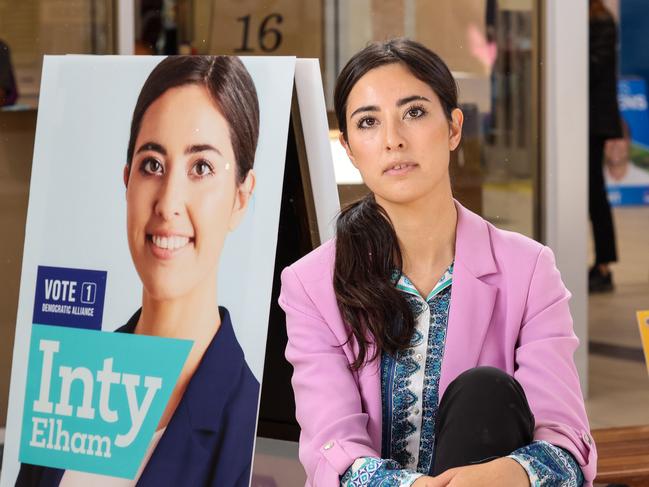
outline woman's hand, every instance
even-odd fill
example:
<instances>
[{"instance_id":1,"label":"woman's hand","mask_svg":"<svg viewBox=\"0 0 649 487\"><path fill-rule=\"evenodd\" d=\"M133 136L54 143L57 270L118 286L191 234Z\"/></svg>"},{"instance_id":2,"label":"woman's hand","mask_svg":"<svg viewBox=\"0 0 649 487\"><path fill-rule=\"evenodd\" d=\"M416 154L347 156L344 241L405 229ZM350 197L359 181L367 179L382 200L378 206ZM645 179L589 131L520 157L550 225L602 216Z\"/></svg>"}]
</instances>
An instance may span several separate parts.
<instances>
[{"instance_id":1,"label":"woman's hand","mask_svg":"<svg viewBox=\"0 0 649 487\"><path fill-rule=\"evenodd\" d=\"M529 478L526 472L520 464L511 458L504 457L486 463L450 469L435 477L423 476L413 483L413 487L447 487L445 486L458 487L482 486L489 487L493 486L516 487L530 487Z\"/></svg>"},{"instance_id":2,"label":"woman's hand","mask_svg":"<svg viewBox=\"0 0 649 487\"><path fill-rule=\"evenodd\" d=\"M421 477L420 477L413 483L411 487L428 487L431 485L436 485L431 482L434 482L434 477L427 476L423 476Z\"/></svg>"}]
</instances>

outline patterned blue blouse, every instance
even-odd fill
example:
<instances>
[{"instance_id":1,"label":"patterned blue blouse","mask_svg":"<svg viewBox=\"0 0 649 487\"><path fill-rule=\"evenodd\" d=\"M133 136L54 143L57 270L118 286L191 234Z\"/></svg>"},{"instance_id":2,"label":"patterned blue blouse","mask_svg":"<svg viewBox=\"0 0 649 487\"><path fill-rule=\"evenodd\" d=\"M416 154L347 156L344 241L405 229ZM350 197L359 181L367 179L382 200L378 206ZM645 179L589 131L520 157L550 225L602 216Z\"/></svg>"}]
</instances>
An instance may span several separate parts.
<instances>
[{"instance_id":1,"label":"patterned blue blouse","mask_svg":"<svg viewBox=\"0 0 649 487\"><path fill-rule=\"evenodd\" d=\"M394 274L395 285L403 294L415 316L415 329L409 348L397 353L396 358L383 353L381 360L381 373L383 416L382 447L381 458L366 457L358 458L341 478L341 487L398 487L411 486L414 481L423 475L431 475L435 437L435 427L439 398L439 381L445 343L451 295L453 265L451 265L425 300L405 275ZM521 464L528 474L531 486L580 487L584 480L582 472L572 455L567 451L543 441L535 441L528 445L515 451L509 456Z\"/></svg>"}]
</instances>

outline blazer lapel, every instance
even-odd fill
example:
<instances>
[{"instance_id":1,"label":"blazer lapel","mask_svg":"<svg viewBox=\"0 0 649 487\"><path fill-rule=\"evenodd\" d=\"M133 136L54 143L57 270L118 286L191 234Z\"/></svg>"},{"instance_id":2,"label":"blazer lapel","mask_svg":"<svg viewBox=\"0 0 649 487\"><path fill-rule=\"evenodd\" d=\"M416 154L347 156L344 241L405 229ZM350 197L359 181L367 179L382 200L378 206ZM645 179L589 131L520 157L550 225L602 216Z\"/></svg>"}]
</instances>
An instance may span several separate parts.
<instances>
[{"instance_id":1,"label":"blazer lapel","mask_svg":"<svg viewBox=\"0 0 649 487\"><path fill-rule=\"evenodd\" d=\"M165 485L204 485L204 468L210 463L210 450L201 447L202 442L197 437L197 432L192 429L189 412L186 404L181 401L160 441L154 451L137 483L137 487L143 487Z\"/></svg>"},{"instance_id":2,"label":"blazer lapel","mask_svg":"<svg viewBox=\"0 0 649 487\"><path fill-rule=\"evenodd\" d=\"M219 307L221 326L205 352L180 401L167 427L137 483L138 487L165 485L212 485L214 477L218 475L218 469L228 469L225 465L214 465L212 461L219 449L220 436L225 425L227 404L238 384L245 364L242 351L236 339L227 309ZM240 441L249 441L243 437Z\"/></svg>"},{"instance_id":3,"label":"blazer lapel","mask_svg":"<svg viewBox=\"0 0 649 487\"><path fill-rule=\"evenodd\" d=\"M497 288L480 279L498 271L493 255L488 225L482 218L466 209L456 202L458 214L455 260L447 333L439 386L439 401L448 386L459 374L477 365L484 340L491 321L497 294Z\"/></svg>"}]
</instances>

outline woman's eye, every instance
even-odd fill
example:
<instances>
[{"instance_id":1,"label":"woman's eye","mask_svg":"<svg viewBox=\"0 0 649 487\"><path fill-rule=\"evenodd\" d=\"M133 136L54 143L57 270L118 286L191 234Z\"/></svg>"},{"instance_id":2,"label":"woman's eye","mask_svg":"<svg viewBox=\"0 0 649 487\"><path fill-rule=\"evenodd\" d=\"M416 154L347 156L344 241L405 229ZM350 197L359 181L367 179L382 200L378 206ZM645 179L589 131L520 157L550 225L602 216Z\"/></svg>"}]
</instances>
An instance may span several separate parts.
<instances>
[{"instance_id":1,"label":"woman's eye","mask_svg":"<svg viewBox=\"0 0 649 487\"><path fill-rule=\"evenodd\" d=\"M406 117L404 118L418 118L422 116L426 113L424 109L421 107L410 107L406 113Z\"/></svg>"},{"instance_id":2,"label":"woman's eye","mask_svg":"<svg viewBox=\"0 0 649 487\"><path fill-rule=\"evenodd\" d=\"M146 174L158 175L163 173L163 166L159 161L154 158L146 158L141 165L141 170Z\"/></svg>"},{"instance_id":3,"label":"woman's eye","mask_svg":"<svg viewBox=\"0 0 649 487\"><path fill-rule=\"evenodd\" d=\"M377 124L377 120L375 118L371 117L362 117L357 123L357 127L361 129L365 129L373 127Z\"/></svg>"},{"instance_id":4,"label":"woman's eye","mask_svg":"<svg viewBox=\"0 0 649 487\"><path fill-rule=\"evenodd\" d=\"M191 173L196 176L201 177L209 176L214 172L212 167L206 160L201 160L196 162L192 168Z\"/></svg>"}]
</instances>

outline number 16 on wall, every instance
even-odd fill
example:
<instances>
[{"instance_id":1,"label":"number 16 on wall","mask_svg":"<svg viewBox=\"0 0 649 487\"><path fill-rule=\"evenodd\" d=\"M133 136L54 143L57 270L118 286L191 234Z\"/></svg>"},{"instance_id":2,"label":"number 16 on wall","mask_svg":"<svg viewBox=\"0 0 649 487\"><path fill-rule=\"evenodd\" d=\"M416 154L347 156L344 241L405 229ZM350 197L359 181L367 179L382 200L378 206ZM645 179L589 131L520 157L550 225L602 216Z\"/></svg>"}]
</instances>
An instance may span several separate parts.
<instances>
[{"instance_id":1,"label":"number 16 on wall","mask_svg":"<svg viewBox=\"0 0 649 487\"><path fill-rule=\"evenodd\" d=\"M278 49L282 43L282 34L278 27L283 21L282 15L278 13L272 13L263 18L259 26L257 34L257 44L259 49L264 52L272 52ZM251 47L250 31L250 27L252 16L250 14L237 18L237 21L242 23L242 39L240 47L235 49L236 53L252 52L256 51L255 47Z\"/></svg>"}]
</instances>

